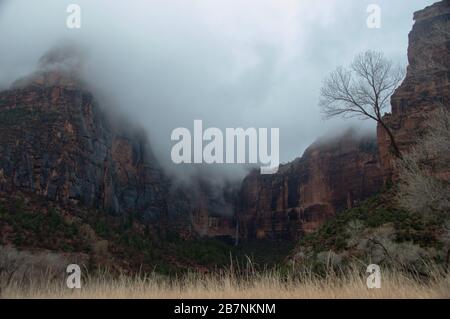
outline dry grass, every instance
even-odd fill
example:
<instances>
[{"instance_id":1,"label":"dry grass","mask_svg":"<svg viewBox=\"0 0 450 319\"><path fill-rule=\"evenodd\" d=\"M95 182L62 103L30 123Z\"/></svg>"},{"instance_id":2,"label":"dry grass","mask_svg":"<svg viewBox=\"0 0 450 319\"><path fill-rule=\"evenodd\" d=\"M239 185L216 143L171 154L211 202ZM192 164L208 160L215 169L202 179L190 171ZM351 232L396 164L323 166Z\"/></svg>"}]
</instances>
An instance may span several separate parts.
<instances>
[{"instance_id":1,"label":"dry grass","mask_svg":"<svg viewBox=\"0 0 450 319\"><path fill-rule=\"evenodd\" d=\"M15 281L3 288L2 298L85 298L90 299L131 298L152 299L157 298L182 299L195 299L222 298L245 299L253 298L258 299L274 298L289 299L328 298L409 298L417 299L422 298L450 298L450 276L437 276L422 283L411 275L405 275L400 272L382 272L382 289L367 289L366 284L366 276L353 271L345 275L330 274L324 278L319 278L311 274L306 273L296 278L269 271L264 273L245 276L238 279L229 273L224 273L220 275L206 275L192 274L176 279L169 280L158 275L129 277L123 276L110 280L106 274L84 279L82 289L76 290L71 290L66 287L64 282L55 282L43 284L33 283L21 284Z\"/></svg>"}]
</instances>

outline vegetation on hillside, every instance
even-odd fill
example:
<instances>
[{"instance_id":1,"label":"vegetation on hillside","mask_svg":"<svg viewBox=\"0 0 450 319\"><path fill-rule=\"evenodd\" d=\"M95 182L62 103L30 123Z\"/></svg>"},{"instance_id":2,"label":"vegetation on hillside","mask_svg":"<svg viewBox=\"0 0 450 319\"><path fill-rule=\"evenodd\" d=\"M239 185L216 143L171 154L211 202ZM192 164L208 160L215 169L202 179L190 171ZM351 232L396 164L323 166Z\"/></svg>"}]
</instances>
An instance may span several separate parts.
<instances>
[{"instance_id":1,"label":"vegetation on hillside","mask_svg":"<svg viewBox=\"0 0 450 319\"><path fill-rule=\"evenodd\" d=\"M448 255L450 230L446 226L449 222L449 218L444 214L435 215L431 218L417 213L408 212L395 207L392 192L372 197L362 203L358 207L344 211L325 223L319 230L303 238L299 243L293 255L293 260L297 265L310 267L322 273L329 266L341 268L348 264L356 262L366 265L372 263L395 266L401 265L412 270L419 271L430 263L435 263L448 266Z\"/></svg>"},{"instance_id":2,"label":"vegetation on hillside","mask_svg":"<svg viewBox=\"0 0 450 319\"><path fill-rule=\"evenodd\" d=\"M322 273L327 267L342 267L350 263L357 261L363 264L374 263L395 266L400 265L414 271L424 272L430 263L440 265L442 271L448 271L450 259L450 183L449 179L450 117L449 112L442 107L437 109L436 113L430 117L428 130L412 149L397 161L397 183L390 189L368 199L355 208L344 211L328 221L315 232L302 239L293 253L292 261L302 267L309 267Z\"/></svg>"},{"instance_id":3,"label":"vegetation on hillside","mask_svg":"<svg viewBox=\"0 0 450 319\"><path fill-rule=\"evenodd\" d=\"M242 265L250 258L256 268L274 267L281 264L294 246L294 243L277 243L268 241L243 243L237 247L218 239L196 238L186 240L171 232L166 232L141 223L132 216L113 216L97 210L88 210L71 204L64 208L37 195L16 193L14 196L0 197L0 247L13 246L21 250L36 252L46 250L61 254L84 255L88 262L84 265L92 270L107 268L116 273L124 271L134 273L139 271L150 272L155 271L162 274L175 275L192 271L208 272L229 267L231 262Z\"/></svg>"}]
</instances>

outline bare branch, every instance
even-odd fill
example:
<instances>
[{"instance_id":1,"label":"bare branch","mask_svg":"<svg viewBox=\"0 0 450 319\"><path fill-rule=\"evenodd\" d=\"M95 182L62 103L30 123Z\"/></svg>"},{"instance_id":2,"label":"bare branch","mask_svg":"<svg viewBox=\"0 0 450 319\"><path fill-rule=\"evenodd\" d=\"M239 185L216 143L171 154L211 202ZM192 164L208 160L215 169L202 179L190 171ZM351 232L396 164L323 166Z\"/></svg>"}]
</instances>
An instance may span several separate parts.
<instances>
[{"instance_id":1,"label":"bare branch","mask_svg":"<svg viewBox=\"0 0 450 319\"><path fill-rule=\"evenodd\" d=\"M383 110L387 107L390 98L401 82L404 77L404 70L399 67L394 66L392 62L386 59L382 53L373 51L367 51L356 56L349 68L339 67L324 81L321 91L321 95L320 106L324 115L327 119L338 116L346 118L357 117L363 119L371 119L377 121L387 132L394 150L396 156L400 157L400 152L395 142L394 137L388 126L383 121Z\"/></svg>"}]
</instances>

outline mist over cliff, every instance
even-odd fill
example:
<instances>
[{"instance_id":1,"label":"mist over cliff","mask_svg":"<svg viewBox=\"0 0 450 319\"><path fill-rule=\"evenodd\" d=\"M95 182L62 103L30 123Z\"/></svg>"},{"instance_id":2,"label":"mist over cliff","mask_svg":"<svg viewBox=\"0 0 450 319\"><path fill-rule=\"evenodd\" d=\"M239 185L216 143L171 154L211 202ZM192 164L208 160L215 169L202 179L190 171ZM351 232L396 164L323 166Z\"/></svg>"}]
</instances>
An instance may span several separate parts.
<instances>
[{"instance_id":1,"label":"mist over cliff","mask_svg":"<svg viewBox=\"0 0 450 319\"><path fill-rule=\"evenodd\" d=\"M69 44L82 55L83 63L74 67L93 91L103 108L111 110L137 124L148 132L152 147L161 163L176 175L188 173L192 175L206 174L215 179L242 177L247 169L239 165L185 166L174 167L170 161L171 131L179 126L192 129L195 118L203 120L205 127L231 128L240 127L280 127L280 161L285 162L301 155L308 145L325 132L332 132L350 124L339 120L323 123L317 105L322 78L338 65L348 63L356 51L370 49L382 50L388 56L404 64L406 58L407 34L411 27L411 12L433 2L422 0L409 1L399 6L397 1L379 1L382 11L382 29L369 29L366 25L368 1L274 1L270 0L222 1L133 1L132 7L126 1L77 1L82 10L82 29L68 29L66 25L68 1L45 0L36 5L26 1L0 1L0 41L3 49L0 58L0 88L6 88L18 78L23 77L36 70L41 56L51 48ZM374 132L374 123L366 122L352 122L362 129Z\"/></svg>"}]
</instances>

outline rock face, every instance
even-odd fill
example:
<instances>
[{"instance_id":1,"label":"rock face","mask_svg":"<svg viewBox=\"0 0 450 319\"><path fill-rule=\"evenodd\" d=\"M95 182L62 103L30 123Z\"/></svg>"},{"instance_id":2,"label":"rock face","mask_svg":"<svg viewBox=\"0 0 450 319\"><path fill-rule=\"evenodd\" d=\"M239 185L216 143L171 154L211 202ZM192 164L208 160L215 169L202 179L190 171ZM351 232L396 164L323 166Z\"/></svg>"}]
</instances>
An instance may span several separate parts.
<instances>
[{"instance_id":1,"label":"rock face","mask_svg":"<svg viewBox=\"0 0 450 319\"><path fill-rule=\"evenodd\" d=\"M302 157L286 165L281 166L277 174L271 175L261 175L256 171L246 177L242 185L237 212L239 222L240 236L249 239L295 239L318 228L326 219L343 209L351 207L359 201L379 191L382 184L382 175L376 143L372 138L355 136L354 132L350 130L341 136L330 140L320 140L308 148Z\"/></svg>"},{"instance_id":2,"label":"rock face","mask_svg":"<svg viewBox=\"0 0 450 319\"><path fill-rule=\"evenodd\" d=\"M450 1L445 0L428 7L414 14L415 25L409 35L409 43L408 56L409 64L406 77L402 84L391 98L392 112L384 117L386 122L393 132L401 152L407 151L417 140L427 126L427 118L440 106L450 108ZM378 127L378 141L382 163L386 176L395 175L393 163L395 159L390 152L390 145L388 136L382 128Z\"/></svg>"},{"instance_id":3,"label":"rock face","mask_svg":"<svg viewBox=\"0 0 450 319\"><path fill-rule=\"evenodd\" d=\"M235 233L233 190L229 187L216 187L199 178L194 180L188 185L178 185L166 175L153 154L145 132L135 128L102 108L85 83L77 77L78 59L71 53L77 50L60 48L49 52L40 60L39 71L14 83L10 89L0 93L0 194L11 194L17 191L41 195L61 204L69 203L105 211L117 215L132 214L138 220L156 227L159 231L176 233L185 239L200 236L233 238Z\"/></svg>"},{"instance_id":4,"label":"rock face","mask_svg":"<svg viewBox=\"0 0 450 319\"><path fill-rule=\"evenodd\" d=\"M236 232L236 224L235 213L237 188L235 185L228 183L218 185L214 185L200 178L196 183L194 198L191 202L195 204L192 210L192 226L195 233L202 236L220 238L226 239L230 241L234 240ZM191 193L193 188L191 184Z\"/></svg>"},{"instance_id":5,"label":"rock face","mask_svg":"<svg viewBox=\"0 0 450 319\"><path fill-rule=\"evenodd\" d=\"M91 93L76 79L62 71L45 70L15 84L11 90L0 93L0 191L7 192L22 191L36 193L62 203L70 201L92 208L97 208L117 214L129 213L138 214L146 218L164 220L168 210L165 199L167 183L151 152L143 133L136 130L126 130L114 125L102 111Z\"/></svg>"},{"instance_id":6,"label":"rock face","mask_svg":"<svg viewBox=\"0 0 450 319\"><path fill-rule=\"evenodd\" d=\"M168 197L168 207L171 230L183 238L191 238L196 236L220 238L230 242L234 242L236 235L236 223L235 210L239 185L228 183L223 183L215 184L201 177L195 177L187 184L182 184L170 190Z\"/></svg>"}]
</instances>

